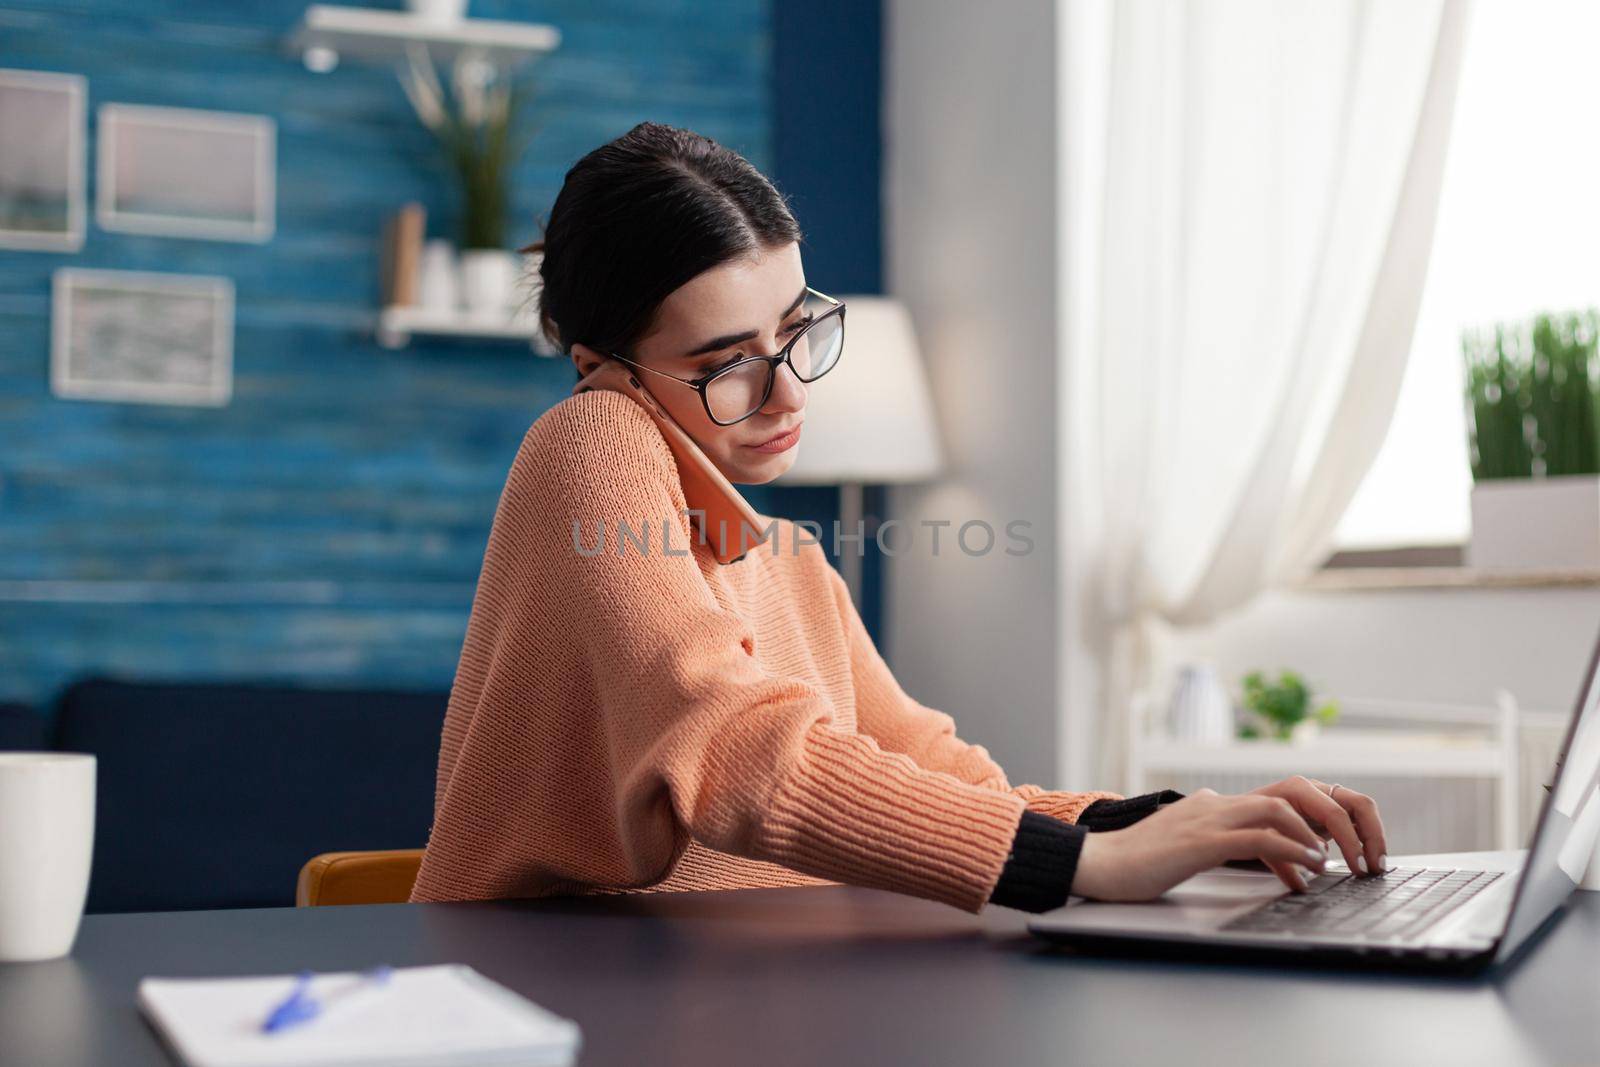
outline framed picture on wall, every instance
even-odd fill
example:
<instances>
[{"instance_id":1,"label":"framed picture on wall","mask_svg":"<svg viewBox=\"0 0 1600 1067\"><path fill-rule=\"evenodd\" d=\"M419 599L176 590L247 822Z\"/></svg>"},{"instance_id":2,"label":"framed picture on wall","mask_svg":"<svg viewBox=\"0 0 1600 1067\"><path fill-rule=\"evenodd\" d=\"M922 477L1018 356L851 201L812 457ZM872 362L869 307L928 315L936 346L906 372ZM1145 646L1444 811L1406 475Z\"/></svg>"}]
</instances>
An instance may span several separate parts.
<instances>
[{"instance_id":1,"label":"framed picture on wall","mask_svg":"<svg viewBox=\"0 0 1600 1067\"><path fill-rule=\"evenodd\" d=\"M86 79L76 74L0 69L0 248L46 251L78 251L85 238L85 150Z\"/></svg>"},{"instance_id":2,"label":"framed picture on wall","mask_svg":"<svg viewBox=\"0 0 1600 1067\"><path fill-rule=\"evenodd\" d=\"M53 274L51 369L52 393L64 398L217 406L227 404L232 394L234 284L227 277L62 268Z\"/></svg>"},{"instance_id":3,"label":"framed picture on wall","mask_svg":"<svg viewBox=\"0 0 1600 1067\"><path fill-rule=\"evenodd\" d=\"M264 242L271 238L275 224L275 123L268 116L174 108L108 104L98 108L96 218L106 230L204 239Z\"/></svg>"}]
</instances>

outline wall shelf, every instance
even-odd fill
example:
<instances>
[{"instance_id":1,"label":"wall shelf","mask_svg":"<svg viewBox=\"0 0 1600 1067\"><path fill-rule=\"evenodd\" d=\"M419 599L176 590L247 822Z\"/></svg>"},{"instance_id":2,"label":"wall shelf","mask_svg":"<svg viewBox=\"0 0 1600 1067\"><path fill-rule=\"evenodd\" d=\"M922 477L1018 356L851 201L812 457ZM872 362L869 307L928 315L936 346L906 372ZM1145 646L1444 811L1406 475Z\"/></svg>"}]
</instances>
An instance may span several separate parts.
<instances>
[{"instance_id":1,"label":"wall shelf","mask_svg":"<svg viewBox=\"0 0 1600 1067\"><path fill-rule=\"evenodd\" d=\"M554 50L561 41L560 31L547 24L468 18L446 21L423 19L406 11L316 4L309 6L288 39L288 48L300 56L308 69L319 73L331 70L344 58L384 64L404 59L408 46L422 44L434 60L448 63L461 53L471 51L498 66L508 67Z\"/></svg>"},{"instance_id":2,"label":"wall shelf","mask_svg":"<svg viewBox=\"0 0 1600 1067\"><path fill-rule=\"evenodd\" d=\"M1294 773L1319 773L1325 775L1397 775L1439 777L1495 776L1501 773L1506 760L1492 737L1469 738L1375 730L1329 730L1325 736L1303 744L1264 740L1209 744L1154 738L1140 743L1141 774L1149 779L1153 770L1258 774L1268 780Z\"/></svg>"},{"instance_id":3,"label":"wall shelf","mask_svg":"<svg viewBox=\"0 0 1600 1067\"><path fill-rule=\"evenodd\" d=\"M517 317L500 320L458 311L443 311L416 306L389 306L380 311L376 333L378 343L385 348L396 349L407 346L414 335L490 340L513 340L527 342L537 356L553 357L559 354L545 340L534 317Z\"/></svg>"},{"instance_id":4,"label":"wall shelf","mask_svg":"<svg viewBox=\"0 0 1600 1067\"><path fill-rule=\"evenodd\" d=\"M1389 567L1351 567L1323 568L1304 580L1298 588L1312 592L1348 592L1393 590L1577 588L1600 586L1600 571L1582 568L1513 570L1495 569L1476 569L1463 566Z\"/></svg>"}]
</instances>

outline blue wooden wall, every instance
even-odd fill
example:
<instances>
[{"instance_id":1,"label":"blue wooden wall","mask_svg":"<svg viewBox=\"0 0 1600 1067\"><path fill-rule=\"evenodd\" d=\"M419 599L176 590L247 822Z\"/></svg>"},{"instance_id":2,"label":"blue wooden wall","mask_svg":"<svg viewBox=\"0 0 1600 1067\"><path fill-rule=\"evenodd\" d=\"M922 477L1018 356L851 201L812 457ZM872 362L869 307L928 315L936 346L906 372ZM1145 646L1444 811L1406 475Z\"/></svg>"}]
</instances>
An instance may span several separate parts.
<instances>
[{"instance_id":1,"label":"blue wooden wall","mask_svg":"<svg viewBox=\"0 0 1600 1067\"><path fill-rule=\"evenodd\" d=\"M786 193L805 233L804 254L807 272L826 293L882 294L881 115L882 50L881 5L877 0L777 0L773 8L774 121L771 174ZM865 625L891 665L894 652L881 639L883 559L870 539L865 545L859 608ZM886 518L886 490L869 486L864 493L864 510L869 532L877 518Z\"/></svg>"},{"instance_id":2,"label":"blue wooden wall","mask_svg":"<svg viewBox=\"0 0 1600 1067\"><path fill-rule=\"evenodd\" d=\"M282 51L282 38L304 8L303 0L57 0L0 7L0 66L84 73L89 82L91 204L94 109L107 101L266 113L278 122L277 235L265 246L103 233L91 223L83 251L69 255L0 251L0 698L45 704L67 680L92 671L144 678L283 679L322 684L379 684L447 688L453 676L490 523L508 466L529 423L570 390L571 368L510 345L429 342L393 353L373 344L378 234L385 216L409 198L429 205L431 233L448 227L454 206L431 144L389 72L349 65L316 76ZM733 148L773 175L775 114L806 105L793 78L773 79L774 19L765 0L500 0L473 0L471 14L551 22L564 33L562 48L539 64L539 133L516 179L516 239L531 238L573 160L645 118L693 128ZM238 285L233 402L219 409L57 400L48 392L49 276L61 265L229 275ZM874 68L853 95L870 113L870 151L841 194L824 171L794 168L819 210L835 199L860 204L864 179L876 193L876 4L862 7ZM750 490L757 509L828 523L835 513L829 489ZM876 241L833 251L832 265L857 271L857 291L878 285Z\"/></svg>"}]
</instances>

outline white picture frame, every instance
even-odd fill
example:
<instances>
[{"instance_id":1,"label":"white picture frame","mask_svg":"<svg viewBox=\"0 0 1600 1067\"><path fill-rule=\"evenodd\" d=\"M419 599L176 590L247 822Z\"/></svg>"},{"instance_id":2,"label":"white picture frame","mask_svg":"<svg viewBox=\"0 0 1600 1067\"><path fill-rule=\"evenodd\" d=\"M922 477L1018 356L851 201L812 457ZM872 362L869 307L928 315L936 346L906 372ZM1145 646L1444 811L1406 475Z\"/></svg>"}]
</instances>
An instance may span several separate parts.
<instances>
[{"instance_id":1,"label":"white picture frame","mask_svg":"<svg viewBox=\"0 0 1600 1067\"><path fill-rule=\"evenodd\" d=\"M202 239L263 243L271 239L275 226L276 124L270 116L191 109L107 103L97 110L96 219L108 231Z\"/></svg>"},{"instance_id":2,"label":"white picture frame","mask_svg":"<svg viewBox=\"0 0 1600 1067\"><path fill-rule=\"evenodd\" d=\"M78 74L0 68L0 248L52 252L76 252L82 248L86 234L85 145L87 80Z\"/></svg>"},{"instance_id":3,"label":"white picture frame","mask_svg":"<svg viewBox=\"0 0 1600 1067\"><path fill-rule=\"evenodd\" d=\"M226 405L231 399L235 292L231 278L216 276L63 268L54 271L52 282L51 381L52 393L60 398L212 406Z\"/></svg>"}]
</instances>

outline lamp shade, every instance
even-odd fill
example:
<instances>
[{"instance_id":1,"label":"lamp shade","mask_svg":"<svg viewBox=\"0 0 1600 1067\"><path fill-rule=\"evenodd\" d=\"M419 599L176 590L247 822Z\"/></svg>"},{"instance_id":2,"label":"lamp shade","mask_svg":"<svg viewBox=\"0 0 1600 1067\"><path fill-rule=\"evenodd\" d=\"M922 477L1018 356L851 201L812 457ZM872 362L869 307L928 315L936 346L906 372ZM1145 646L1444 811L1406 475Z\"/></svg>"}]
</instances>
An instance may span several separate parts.
<instances>
[{"instance_id":1,"label":"lamp shade","mask_svg":"<svg viewBox=\"0 0 1600 1067\"><path fill-rule=\"evenodd\" d=\"M892 483L925 480L941 470L942 456L930 393L908 311L898 300L873 296L847 296L844 350L837 366L809 386L804 425L794 464L774 484Z\"/></svg>"}]
</instances>

